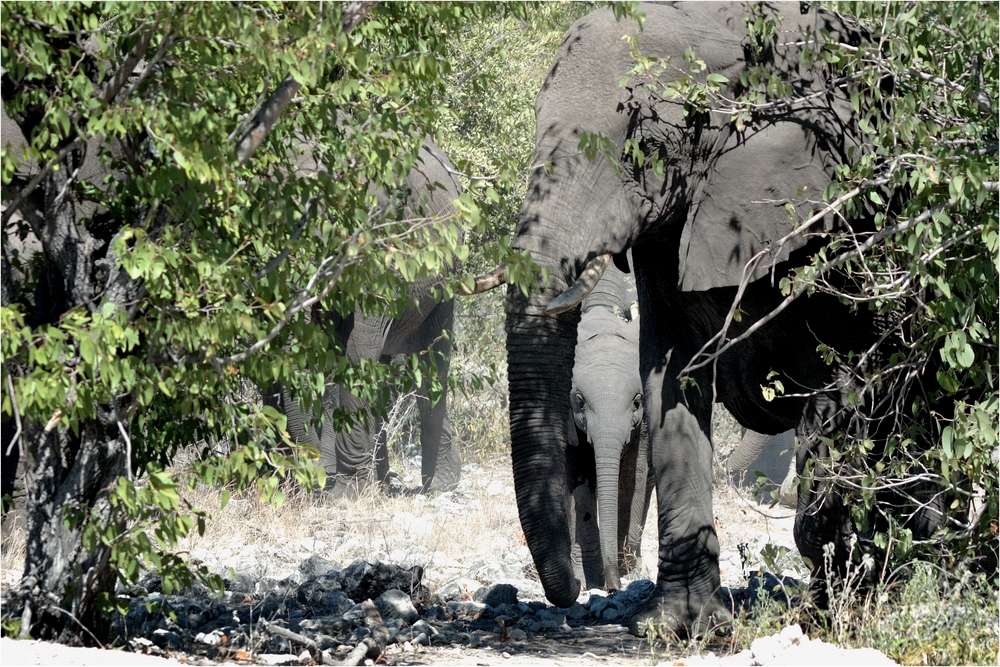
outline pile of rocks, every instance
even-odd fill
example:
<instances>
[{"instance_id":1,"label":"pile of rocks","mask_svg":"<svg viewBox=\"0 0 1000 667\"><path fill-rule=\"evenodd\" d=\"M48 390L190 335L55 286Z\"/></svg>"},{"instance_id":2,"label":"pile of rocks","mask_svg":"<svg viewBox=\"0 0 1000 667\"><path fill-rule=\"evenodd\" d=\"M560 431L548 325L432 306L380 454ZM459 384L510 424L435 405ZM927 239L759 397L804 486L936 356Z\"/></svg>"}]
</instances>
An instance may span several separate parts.
<instances>
[{"instance_id":1,"label":"pile of rocks","mask_svg":"<svg viewBox=\"0 0 1000 667\"><path fill-rule=\"evenodd\" d=\"M416 646L474 646L489 637L504 642L530 641L539 636L576 636L573 632L597 625L615 625L615 631L624 631L632 606L651 592L653 584L647 580L636 581L619 591L592 590L582 593L570 608L555 608L539 600L520 599L518 587L506 582L479 586L475 579L460 579L432 594L423 580L424 568L358 560L344 568L317 555L302 561L296 575L279 580L238 576L225 580L226 594L212 596L207 589L179 595L163 595L156 577L147 577L139 587L121 591L122 598L130 598L128 613L115 617L113 634L134 650L153 654L180 653L219 660L243 657L267 664L333 664L376 658L393 646L408 652ZM750 604L761 595L780 590L782 582L774 578L752 582L750 588L732 591L734 605Z\"/></svg>"}]
</instances>

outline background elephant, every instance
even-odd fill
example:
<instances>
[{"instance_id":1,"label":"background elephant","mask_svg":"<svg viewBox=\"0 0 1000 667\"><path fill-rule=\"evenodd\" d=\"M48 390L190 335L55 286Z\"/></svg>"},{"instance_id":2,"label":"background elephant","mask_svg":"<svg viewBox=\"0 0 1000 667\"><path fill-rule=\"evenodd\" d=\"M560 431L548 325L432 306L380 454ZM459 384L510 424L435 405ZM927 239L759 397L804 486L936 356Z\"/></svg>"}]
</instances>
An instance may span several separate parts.
<instances>
[{"instance_id":1,"label":"background elephant","mask_svg":"<svg viewBox=\"0 0 1000 667\"><path fill-rule=\"evenodd\" d=\"M451 349L449 340L454 322L454 299L438 302L432 296L433 287L440 282L440 276L414 280L409 289L410 304L402 314L394 317L387 313L365 315L359 310L344 318L333 312L314 312L313 316L322 318L354 365L363 360L388 362L393 355L419 353L432 370L432 376L424 375L417 397L420 425L423 490L447 490L455 487L460 477L461 459L453 440L447 409L447 380ZM320 451L319 462L328 473L327 489L339 494L355 483L363 484L374 478L385 482L388 475L387 451L384 440L375 443L381 424L367 413L369 405L341 385L328 386L323 402L324 419L318 423L302 411L297 402L279 385L265 395L265 402L278 407L288 416L288 433L297 441L309 443ZM376 192L378 205L384 216L400 219L444 216L455 212L451 203L459 197L460 187L448 158L428 140L421 149L418 161L407 175L399 193ZM350 430L336 430L332 413L337 409L365 414L367 423L355 423ZM434 379L439 380L445 392L433 403L428 391Z\"/></svg>"},{"instance_id":2,"label":"background elephant","mask_svg":"<svg viewBox=\"0 0 1000 667\"><path fill-rule=\"evenodd\" d=\"M753 486L756 480L756 472L763 472L769 480L756 495L760 502L769 502L771 498L770 494L773 489L778 489L778 500L781 505L792 508L797 507L797 491L795 461L795 434L793 429L772 436L747 429L743 429L743 435L740 443L726 460L726 469L731 479L739 486Z\"/></svg>"},{"instance_id":3,"label":"background elephant","mask_svg":"<svg viewBox=\"0 0 1000 667\"><path fill-rule=\"evenodd\" d=\"M576 541L579 545L583 577L588 587L606 587L613 590L621 587L620 575L628 572L639 562L641 537L652 491L652 479L648 461L648 440L644 426L639 361L638 320L622 319L630 313L630 292L624 275L612 266L584 302L576 350L570 399L569 450L588 450L569 453L575 507ZM600 540L594 549L594 537Z\"/></svg>"},{"instance_id":4,"label":"background elephant","mask_svg":"<svg viewBox=\"0 0 1000 667\"><path fill-rule=\"evenodd\" d=\"M800 67L805 34L848 44L860 42L855 28L834 14L797 4L760 7L784 38L756 53L746 31L744 5L725 3L640 5L645 17L643 32L602 8L573 24L536 99L536 145L532 175L511 245L551 272L551 282L531 293L507 291L507 339L513 472L520 520L546 595L556 606L572 605L580 588L570 559L571 541L564 486L567 441L562 416L571 383L579 310L575 307L607 263L631 248L641 317L640 364L658 506L659 560L656 586L631 617L630 631L642 635L646 619L656 619L678 634L700 633L730 615L720 596L719 547L712 516L712 403L721 401L742 425L771 434L795 427L802 443L843 427L850 406L837 370L816 353L820 343L840 352L866 349L875 339L871 316L820 293L797 301L717 360L678 379L688 363L722 328L745 275L749 281L740 299L741 318L727 329L733 339L779 305L783 297L769 276L782 276L817 249L823 240L788 234L815 211L810 201L824 191L859 140L847 92L827 89L827 71ZM729 115L700 112L656 93L683 73L693 51L706 65L689 73L701 81L709 72L736 83L748 66L746 54L794 86L797 97L815 93L808 107L760 109L752 122L738 132ZM817 468L810 493L800 494L795 536L800 552L815 564L823 563L823 544L834 543L834 563L846 564L851 526L849 512ZM668 63L651 88L651 74L633 74L635 41L645 55ZM589 160L580 145L597 132L614 148ZM626 141L659 160L662 170L641 167L626 151ZM787 394L767 402L761 393L777 372ZM802 472L813 456L826 456L821 445L799 448L798 471ZM747 268L748 260L761 252L768 260ZM739 93L723 83L723 94L734 98ZM851 221L858 231L871 221Z\"/></svg>"}]
</instances>

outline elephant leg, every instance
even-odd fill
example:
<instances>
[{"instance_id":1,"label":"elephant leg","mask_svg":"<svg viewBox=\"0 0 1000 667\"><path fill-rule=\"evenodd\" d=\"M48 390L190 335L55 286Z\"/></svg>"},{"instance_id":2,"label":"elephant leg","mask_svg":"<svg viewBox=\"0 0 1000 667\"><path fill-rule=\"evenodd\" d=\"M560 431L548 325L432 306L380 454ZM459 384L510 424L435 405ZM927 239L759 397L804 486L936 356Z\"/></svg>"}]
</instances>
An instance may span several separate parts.
<instances>
[{"instance_id":1,"label":"elephant leg","mask_svg":"<svg viewBox=\"0 0 1000 667\"><path fill-rule=\"evenodd\" d=\"M704 303L687 301L700 298L676 293L676 276L663 261L677 251L668 243L633 248L641 320L640 361L651 456L657 492L659 545L658 572L655 588L649 597L636 607L630 621L630 632L644 636L647 621L655 623L661 630L681 636L697 636L713 629L714 625L730 616L722 601L718 538L715 529L712 502L713 472L712 465L711 418L714 398L712 368L704 367L690 375L694 383L682 391L677 375L702 343L695 319ZM712 321L701 325L709 329Z\"/></svg>"},{"instance_id":2,"label":"elephant leg","mask_svg":"<svg viewBox=\"0 0 1000 667\"><path fill-rule=\"evenodd\" d=\"M836 488L826 463L829 459L829 448L819 439L818 434L831 430L823 421L822 414L837 414L837 407L828 396L812 400L797 430L800 442L796 455L796 470L799 477L805 480L805 492L800 486L793 533L798 550L811 566L812 591L820 608L828 606L829 580L840 580L846 573L846 566L850 559L853 525L849 508Z\"/></svg>"},{"instance_id":3,"label":"elephant leg","mask_svg":"<svg viewBox=\"0 0 1000 667\"><path fill-rule=\"evenodd\" d=\"M779 491L779 503L783 506L790 508L797 508L798 481L796 469L797 465L796 456L792 456L789 465L787 473L781 484Z\"/></svg>"},{"instance_id":4,"label":"elephant leg","mask_svg":"<svg viewBox=\"0 0 1000 667\"><path fill-rule=\"evenodd\" d=\"M329 419L322 427L321 440L326 443L333 441L334 447L324 446L321 460L329 473L332 466L334 474L353 476L363 475L372 470L374 445L371 430L375 423L369 411L367 402L356 397L345 387L336 387L339 394L338 406L356 415L356 420L348 430L335 431Z\"/></svg>"},{"instance_id":5,"label":"elephant leg","mask_svg":"<svg viewBox=\"0 0 1000 667\"><path fill-rule=\"evenodd\" d=\"M651 428L652 463L657 483L659 540L659 559L656 585L651 596L636 608L630 622L631 633L645 635L644 621L651 621L680 636L696 636L710 630L719 620L728 619L729 614L720 597L719 544L714 525L711 496L711 444L699 421L685 404L677 404L663 414L662 422Z\"/></svg>"},{"instance_id":6,"label":"elephant leg","mask_svg":"<svg viewBox=\"0 0 1000 667\"><path fill-rule=\"evenodd\" d=\"M600 539L597 515L596 493L593 486L585 484L573 488L571 521L575 526L576 535L574 553L579 549L580 565L577 574L578 578L585 583L588 589L605 587L604 571L600 548ZM577 570L576 562L573 569Z\"/></svg>"},{"instance_id":7,"label":"elephant leg","mask_svg":"<svg viewBox=\"0 0 1000 667\"><path fill-rule=\"evenodd\" d=\"M354 396L346 387L335 385L329 388L324 399L324 418L322 424L313 424L309 426L310 439L314 440L319 452L318 464L328 473L324 492L331 497L356 497L374 478L373 439L365 422L374 423L368 411L368 404ZM356 420L348 430L338 431L333 424L333 411L338 408L357 414ZM293 418L289 412L290 424Z\"/></svg>"},{"instance_id":8,"label":"elephant leg","mask_svg":"<svg viewBox=\"0 0 1000 667\"><path fill-rule=\"evenodd\" d=\"M429 396L430 382L429 378L424 378L417 401L420 419L422 463L421 467L423 490L428 491L445 491L453 489L457 486L461 473L461 458L453 440L453 434L447 410L447 380L449 365L450 349L445 339L439 339L431 349L431 357L443 390L436 403L432 403Z\"/></svg>"},{"instance_id":9,"label":"elephant leg","mask_svg":"<svg viewBox=\"0 0 1000 667\"><path fill-rule=\"evenodd\" d=\"M273 407L286 415L286 431L296 443L307 444L320 450L320 465L323 465L321 442L317 431L312 424L311 415L306 415L301 409L297 400L279 383L275 383L269 390L262 392L262 403L267 406Z\"/></svg>"},{"instance_id":10,"label":"elephant leg","mask_svg":"<svg viewBox=\"0 0 1000 667\"><path fill-rule=\"evenodd\" d=\"M589 588L606 588L598 522L596 464L594 449L587 443L585 434L578 432L570 416L568 423L570 445L567 449L567 469L570 493L569 506L569 523L574 533L574 541L571 556L576 577Z\"/></svg>"},{"instance_id":11,"label":"elephant leg","mask_svg":"<svg viewBox=\"0 0 1000 667\"><path fill-rule=\"evenodd\" d=\"M622 558L621 567L622 575L631 572L641 561L641 545L642 535L655 483L649 457L648 433L644 422L640 427L637 438L637 448L633 475L629 485L632 490L630 496L618 496L630 500L628 507L629 514L626 525L620 522L618 526L627 525L627 533L624 537L621 550Z\"/></svg>"}]
</instances>

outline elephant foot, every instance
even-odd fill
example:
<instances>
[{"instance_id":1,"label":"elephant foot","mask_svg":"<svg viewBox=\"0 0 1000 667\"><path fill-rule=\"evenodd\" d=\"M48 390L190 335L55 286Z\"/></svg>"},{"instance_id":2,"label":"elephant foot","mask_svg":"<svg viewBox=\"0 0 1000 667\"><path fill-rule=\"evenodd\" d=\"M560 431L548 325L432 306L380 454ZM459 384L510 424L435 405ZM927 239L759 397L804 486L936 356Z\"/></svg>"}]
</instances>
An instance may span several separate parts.
<instances>
[{"instance_id":1,"label":"elephant foot","mask_svg":"<svg viewBox=\"0 0 1000 667\"><path fill-rule=\"evenodd\" d=\"M355 500L372 488L375 484L368 475L358 475L328 474L325 487L321 491L324 497L334 500L344 498L351 500Z\"/></svg>"},{"instance_id":2,"label":"elephant foot","mask_svg":"<svg viewBox=\"0 0 1000 667\"><path fill-rule=\"evenodd\" d=\"M461 475L461 458L456 448L450 446L445 449L443 446L438 458L436 467L431 476L424 475L423 481L423 488L425 492L442 492L454 490L457 486Z\"/></svg>"},{"instance_id":3,"label":"elephant foot","mask_svg":"<svg viewBox=\"0 0 1000 667\"><path fill-rule=\"evenodd\" d=\"M633 610L629 623L629 632L635 636L644 637L652 630L657 637L694 638L708 634L724 634L729 631L732 619L731 614L718 595L712 595L697 604L690 592L685 595L665 595L658 585L651 596L638 604Z\"/></svg>"}]
</instances>

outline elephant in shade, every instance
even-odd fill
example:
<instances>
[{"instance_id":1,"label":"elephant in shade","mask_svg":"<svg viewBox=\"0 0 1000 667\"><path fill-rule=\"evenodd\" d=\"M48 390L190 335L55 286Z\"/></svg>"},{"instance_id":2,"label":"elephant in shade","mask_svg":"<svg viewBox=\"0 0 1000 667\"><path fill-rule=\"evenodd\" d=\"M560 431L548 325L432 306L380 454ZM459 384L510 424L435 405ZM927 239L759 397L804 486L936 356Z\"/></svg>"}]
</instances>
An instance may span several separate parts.
<instances>
[{"instance_id":1,"label":"elephant in shade","mask_svg":"<svg viewBox=\"0 0 1000 667\"><path fill-rule=\"evenodd\" d=\"M617 266L631 248L640 317L640 372L657 496L659 559L656 586L630 617L630 631L642 635L649 619L680 635L699 634L730 617L720 593L719 546L712 509L712 409L721 401L742 425L765 434L795 428L801 443L796 471L810 470L811 486L799 495L794 534L799 551L815 565L814 580L821 581L824 546L831 543L834 571L844 572L853 534L850 512L816 461L827 455L820 437L846 427L852 412L842 368L828 364L816 349L821 344L840 353L868 349L878 337L872 314L820 293L793 302L770 321L758 322L784 299L770 274L781 277L810 260L824 239L789 233L817 211L814 204L861 140L847 91L828 87L828 67L801 65L805 39L860 45L863 35L846 18L805 4L763 5L758 9L775 21L779 40L756 52L747 31L743 3L667 3L639 5L645 19L641 33L633 22L616 20L611 9L600 9L574 23L562 43L535 102L536 136L533 169L511 245L548 270L552 280L528 292L506 291L510 434L515 490L521 524L547 598L559 607L573 604L580 589L571 554L573 540L566 484L566 397L571 392L580 313L578 305L613 257ZM702 82L709 73L723 76L722 93L733 98L742 72L758 64L792 84L798 97L810 96L810 104L762 109L739 130L728 115L700 112L658 92L685 73ZM723 328L743 280L739 321L729 323L729 339L760 326L714 361L679 376L701 349ZM636 43L644 55L667 63L657 81L634 67ZM847 221L826 213L815 227L849 224L857 231L874 228L869 214ZM787 394L769 402L761 393L777 372ZM658 160L656 169L643 167L633 158L635 146ZM590 160L580 144L595 139L606 149ZM705 70L685 72L691 51L705 63Z\"/></svg>"},{"instance_id":2,"label":"elephant in shade","mask_svg":"<svg viewBox=\"0 0 1000 667\"><path fill-rule=\"evenodd\" d=\"M433 287L440 282L440 276L414 280L409 289L410 304L401 315L393 317L386 313L365 315L359 310L345 317L329 311L314 312L342 344L349 361L355 364L362 360L389 361L393 355L419 353L432 369L432 376L424 375L417 397L420 426L422 487L425 491L452 489L457 485L461 470L461 458L453 440L447 409L447 381L451 349L449 340L454 324L454 299L438 302L432 296ZM324 419L318 423L302 411L298 403L280 385L265 393L265 402L282 410L287 416L289 434L296 440L316 447L320 453L319 463L327 472L327 490L336 494L355 492L372 480L387 481L389 469L384 437L379 439L380 423L369 415L368 424L357 423L349 430L335 430L333 423L333 411L338 408L351 412L366 412L368 404L341 385L329 386L323 400ZM437 146L428 140L421 148L418 161L406 176L400 191L391 195L382 191L376 192L378 206L385 216L398 218L437 217L453 213L453 203L461 194L453 166ZM436 377L445 391L434 403L429 396L429 388Z\"/></svg>"},{"instance_id":3,"label":"elephant in shade","mask_svg":"<svg viewBox=\"0 0 1000 667\"><path fill-rule=\"evenodd\" d=\"M620 576L627 573L639 562L641 539L653 486L648 457L648 440L643 417L642 390L639 372L639 321L630 319L633 294L622 273L610 266L593 292L584 300L569 401L571 416L568 427L568 460L575 528L574 565L578 576L590 588L621 588Z\"/></svg>"}]
</instances>

